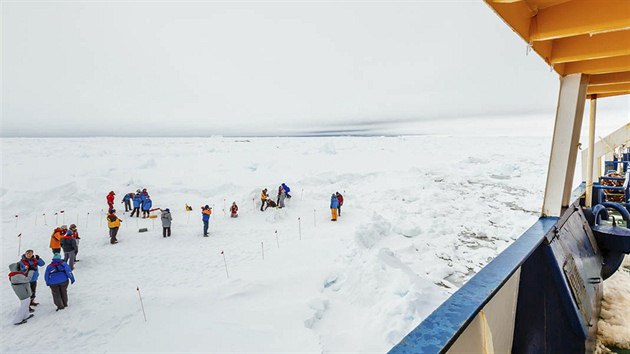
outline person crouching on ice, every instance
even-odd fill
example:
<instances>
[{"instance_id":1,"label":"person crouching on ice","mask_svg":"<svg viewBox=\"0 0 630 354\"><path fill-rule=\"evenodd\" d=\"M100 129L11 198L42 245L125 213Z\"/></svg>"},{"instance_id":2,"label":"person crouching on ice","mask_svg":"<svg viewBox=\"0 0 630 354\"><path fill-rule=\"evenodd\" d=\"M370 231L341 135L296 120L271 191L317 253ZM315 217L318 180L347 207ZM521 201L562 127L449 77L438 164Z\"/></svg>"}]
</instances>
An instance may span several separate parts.
<instances>
[{"instance_id":1,"label":"person crouching on ice","mask_svg":"<svg viewBox=\"0 0 630 354\"><path fill-rule=\"evenodd\" d=\"M110 240L110 244L114 244L118 243L117 238L116 238L120 225L121 221L116 215L116 210L112 209L107 217L109 232Z\"/></svg>"},{"instance_id":2,"label":"person crouching on ice","mask_svg":"<svg viewBox=\"0 0 630 354\"><path fill-rule=\"evenodd\" d=\"M169 209L167 208L161 211L161 218L163 229L163 237L170 237L171 235L171 225L172 217Z\"/></svg>"},{"instance_id":3,"label":"person crouching on ice","mask_svg":"<svg viewBox=\"0 0 630 354\"><path fill-rule=\"evenodd\" d=\"M45 273L45 279L46 285L50 287L52 294L54 303L57 307L57 311L62 310L68 306L68 302L67 289L70 281L73 285L75 281L73 274L69 265L62 260L60 253L55 253L51 262L47 267Z\"/></svg>"},{"instance_id":4,"label":"person crouching on ice","mask_svg":"<svg viewBox=\"0 0 630 354\"><path fill-rule=\"evenodd\" d=\"M339 205L339 202L337 197L336 194L332 194L331 199L330 206L331 212L332 218L331 216L331 221L336 221L337 219L337 213Z\"/></svg>"},{"instance_id":5,"label":"person crouching on ice","mask_svg":"<svg viewBox=\"0 0 630 354\"><path fill-rule=\"evenodd\" d=\"M235 202L233 202L230 208L231 215L229 215L233 218L239 217L238 216L238 207Z\"/></svg>"},{"instance_id":6,"label":"person crouching on ice","mask_svg":"<svg viewBox=\"0 0 630 354\"><path fill-rule=\"evenodd\" d=\"M206 205L200 209L202 209L202 216L203 226L203 233L204 238L209 236L208 234L209 220L212 213L212 208L211 208L207 205Z\"/></svg>"}]
</instances>

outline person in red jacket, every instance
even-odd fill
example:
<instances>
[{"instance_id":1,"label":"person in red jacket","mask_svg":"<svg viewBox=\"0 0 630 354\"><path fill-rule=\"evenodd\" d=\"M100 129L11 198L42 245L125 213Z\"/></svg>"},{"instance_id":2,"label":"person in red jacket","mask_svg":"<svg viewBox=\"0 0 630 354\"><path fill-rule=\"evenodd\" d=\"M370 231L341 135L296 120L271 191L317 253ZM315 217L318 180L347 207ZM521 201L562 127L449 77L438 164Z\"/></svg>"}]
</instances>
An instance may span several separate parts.
<instances>
[{"instance_id":1,"label":"person in red jacket","mask_svg":"<svg viewBox=\"0 0 630 354\"><path fill-rule=\"evenodd\" d=\"M234 201L230 208L231 213L231 217L234 218L238 217L238 207Z\"/></svg>"},{"instance_id":2,"label":"person in red jacket","mask_svg":"<svg viewBox=\"0 0 630 354\"><path fill-rule=\"evenodd\" d=\"M115 195L114 191L110 191L106 198L108 206L108 211L113 209Z\"/></svg>"},{"instance_id":3,"label":"person in red jacket","mask_svg":"<svg viewBox=\"0 0 630 354\"><path fill-rule=\"evenodd\" d=\"M338 204L338 214L340 217L341 213L341 207L343 204L343 196L338 192L336 192L336 195L339 203Z\"/></svg>"}]
</instances>

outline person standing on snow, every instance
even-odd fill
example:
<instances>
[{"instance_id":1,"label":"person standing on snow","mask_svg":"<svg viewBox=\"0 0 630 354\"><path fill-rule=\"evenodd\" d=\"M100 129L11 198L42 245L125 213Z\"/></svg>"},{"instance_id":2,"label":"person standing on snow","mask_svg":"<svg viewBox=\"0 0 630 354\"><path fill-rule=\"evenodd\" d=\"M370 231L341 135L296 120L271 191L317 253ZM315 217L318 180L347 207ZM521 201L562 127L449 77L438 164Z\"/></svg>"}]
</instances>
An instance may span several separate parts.
<instances>
[{"instance_id":1,"label":"person standing on snow","mask_svg":"<svg viewBox=\"0 0 630 354\"><path fill-rule=\"evenodd\" d=\"M136 217L139 217L140 212L140 208L142 204L142 198L140 190L138 189L136 194L134 195L133 200L133 210L131 214L131 217L135 216L134 215L135 213Z\"/></svg>"},{"instance_id":2,"label":"person standing on snow","mask_svg":"<svg viewBox=\"0 0 630 354\"><path fill-rule=\"evenodd\" d=\"M29 314L29 312L33 312L29 305L32 296L32 292L30 284L35 273L35 270L31 269L24 271L20 271L20 262L10 264L9 267L10 273L8 274L11 285L16 295L20 301L20 306L14 318L13 325L19 325L27 322L28 319L34 316L33 314Z\"/></svg>"},{"instance_id":3,"label":"person standing on snow","mask_svg":"<svg viewBox=\"0 0 630 354\"><path fill-rule=\"evenodd\" d=\"M152 202L148 194L142 204L143 216L143 218L149 218L152 205Z\"/></svg>"},{"instance_id":4,"label":"person standing on snow","mask_svg":"<svg viewBox=\"0 0 630 354\"><path fill-rule=\"evenodd\" d=\"M208 234L209 220L212 213L212 208L211 208L207 205L205 205L205 206L200 209L202 209L202 213L203 229L204 235L203 233L204 238L209 236Z\"/></svg>"},{"instance_id":5,"label":"person standing on snow","mask_svg":"<svg viewBox=\"0 0 630 354\"><path fill-rule=\"evenodd\" d=\"M169 209L167 208L162 211L161 212L161 218L163 229L163 237L170 237L171 235L171 225L172 217Z\"/></svg>"},{"instance_id":6,"label":"person standing on snow","mask_svg":"<svg viewBox=\"0 0 630 354\"><path fill-rule=\"evenodd\" d=\"M278 208L282 208L285 207L285 203L286 193L283 187L281 186L279 186L278 191L278 203L277 201Z\"/></svg>"},{"instance_id":7,"label":"person standing on snow","mask_svg":"<svg viewBox=\"0 0 630 354\"><path fill-rule=\"evenodd\" d=\"M331 216L331 221L337 221L337 213L339 205L339 202L337 197L336 194L333 193L331 197L331 198L330 206L332 218Z\"/></svg>"},{"instance_id":8,"label":"person standing on snow","mask_svg":"<svg viewBox=\"0 0 630 354\"><path fill-rule=\"evenodd\" d=\"M287 200L288 199L292 198L291 197L290 193L289 195L290 189L285 183L282 183L281 185L285 192Z\"/></svg>"},{"instance_id":9,"label":"person standing on snow","mask_svg":"<svg viewBox=\"0 0 630 354\"><path fill-rule=\"evenodd\" d=\"M80 261L76 258L78 254L78 247L80 243L80 239L76 224L71 224L69 228L70 231L72 231L72 237L76 240L77 248L75 255L75 259L74 262L78 262Z\"/></svg>"},{"instance_id":10,"label":"person standing on snow","mask_svg":"<svg viewBox=\"0 0 630 354\"><path fill-rule=\"evenodd\" d=\"M57 311L61 310L68 306L68 302L67 289L70 281L73 285L75 281L71 268L65 261L61 259L61 255L59 253L55 253L51 262L46 269L44 278L47 286L51 288L54 303L57 307Z\"/></svg>"},{"instance_id":11,"label":"person standing on snow","mask_svg":"<svg viewBox=\"0 0 630 354\"><path fill-rule=\"evenodd\" d=\"M267 200L269 197L267 193L267 189L266 188L262 190L261 195L261 206L260 211L262 211L266 210L267 204ZM264 206L264 210L263 208Z\"/></svg>"},{"instance_id":12,"label":"person standing on snow","mask_svg":"<svg viewBox=\"0 0 630 354\"><path fill-rule=\"evenodd\" d=\"M52 248L52 253L60 253L61 251L61 240L65 234L67 230L67 226L63 224L60 228L55 228L51 236L50 245L51 250Z\"/></svg>"},{"instance_id":13,"label":"person standing on snow","mask_svg":"<svg viewBox=\"0 0 630 354\"><path fill-rule=\"evenodd\" d=\"M114 201L115 195L114 191L110 191L108 195L106 197L107 202L108 206L108 211L114 208Z\"/></svg>"},{"instance_id":14,"label":"person standing on snow","mask_svg":"<svg viewBox=\"0 0 630 354\"><path fill-rule=\"evenodd\" d=\"M30 270L34 270L33 276L29 283L31 292L30 299L30 306L36 306L40 304L35 301L37 284L38 276L39 276L38 267L45 265L44 260L40 259L39 255L34 255L33 250L28 250L23 254L19 264L19 268L22 273L26 273Z\"/></svg>"},{"instance_id":15,"label":"person standing on snow","mask_svg":"<svg viewBox=\"0 0 630 354\"><path fill-rule=\"evenodd\" d=\"M125 212L132 211L131 201L134 196L134 194L132 193L127 193L129 194L125 194L121 203L124 203L125 207Z\"/></svg>"},{"instance_id":16,"label":"person standing on snow","mask_svg":"<svg viewBox=\"0 0 630 354\"><path fill-rule=\"evenodd\" d=\"M118 243L117 238L116 238L120 225L121 221L116 215L116 210L112 209L107 217L109 232L110 240L110 244L114 244Z\"/></svg>"},{"instance_id":17,"label":"person standing on snow","mask_svg":"<svg viewBox=\"0 0 630 354\"><path fill-rule=\"evenodd\" d=\"M64 252L64 261L67 262L69 261L69 265L72 270L74 270L74 266L76 255L78 252L78 247L77 240L73 236L72 230L68 230L65 236L62 238L61 245Z\"/></svg>"},{"instance_id":18,"label":"person standing on snow","mask_svg":"<svg viewBox=\"0 0 630 354\"><path fill-rule=\"evenodd\" d=\"M337 210L338 208L338 216L342 215L341 214L341 207L343 204L343 196L338 192L336 192L335 196L336 194L338 201L338 205L339 203Z\"/></svg>"},{"instance_id":19,"label":"person standing on snow","mask_svg":"<svg viewBox=\"0 0 630 354\"><path fill-rule=\"evenodd\" d=\"M231 214L231 218L235 218L238 217L238 206L237 206L235 201L234 201L231 206L230 209Z\"/></svg>"}]
</instances>

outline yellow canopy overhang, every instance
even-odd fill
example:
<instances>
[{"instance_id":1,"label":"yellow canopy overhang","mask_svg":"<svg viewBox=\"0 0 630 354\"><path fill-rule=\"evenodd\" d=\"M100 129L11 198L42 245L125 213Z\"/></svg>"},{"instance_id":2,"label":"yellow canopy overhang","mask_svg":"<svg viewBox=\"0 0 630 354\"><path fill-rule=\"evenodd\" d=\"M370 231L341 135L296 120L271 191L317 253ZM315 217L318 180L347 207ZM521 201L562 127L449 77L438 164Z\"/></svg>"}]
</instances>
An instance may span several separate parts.
<instances>
[{"instance_id":1,"label":"yellow canopy overhang","mask_svg":"<svg viewBox=\"0 0 630 354\"><path fill-rule=\"evenodd\" d=\"M488 5L548 63L561 76L577 73L591 74L588 92L589 96L606 97L630 93L630 0L485 0Z\"/></svg>"}]
</instances>

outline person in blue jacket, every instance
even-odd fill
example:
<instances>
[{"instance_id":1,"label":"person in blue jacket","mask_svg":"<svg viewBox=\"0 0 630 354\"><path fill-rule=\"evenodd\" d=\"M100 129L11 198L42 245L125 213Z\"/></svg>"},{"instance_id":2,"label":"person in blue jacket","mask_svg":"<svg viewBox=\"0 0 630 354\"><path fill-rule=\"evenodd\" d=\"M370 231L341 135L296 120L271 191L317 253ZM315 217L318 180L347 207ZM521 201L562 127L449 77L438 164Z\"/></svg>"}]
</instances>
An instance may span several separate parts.
<instances>
[{"instance_id":1,"label":"person in blue jacket","mask_svg":"<svg viewBox=\"0 0 630 354\"><path fill-rule=\"evenodd\" d=\"M125 207L125 212L130 211L132 211L131 202L132 199L134 195L133 193L127 193L123 198L121 203L124 203Z\"/></svg>"},{"instance_id":2,"label":"person in blue jacket","mask_svg":"<svg viewBox=\"0 0 630 354\"><path fill-rule=\"evenodd\" d=\"M131 217L133 217L135 212L136 217L139 217L140 212L140 208L142 204L142 197L139 189L135 195L134 194L133 201L133 210L131 214Z\"/></svg>"},{"instance_id":3,"label":"person in blue jacket","mask_svg":"<svg viewBox=\"0 0 630 354\"><path fill-rule=\"evenodd\" d=\"M205 205L205 206L201 208L202 212L203 230L203 236L205 237L209 237L208 230L209 224L209 220L212 213L212 208L207 205Z\"/></svg>"},{"instance_id":4,"label":"person in blue jacket","mask_svg":"<svg viewBox=\"0 0 630 354\"><path fill-rule=\"evenodd\" d=\"M59 253L55 253L51 262L47 267L45 273L45 279L46 285L50 287L52 294L54 303L57 307L57 311L62 310L68 306L68 302L67 289L70 281L72 284L76 281L69 265L61 259L61 255Z\"/></svg>"},{"instance_id":5,"label":"person in blue jacket","mask_svg":"<svg viewBox=\"0 0 630 354\"><path fill-rule=\"evenodd\" d=\"M290 189L285 183L282 183L281 185L285 192L286 196L286 198L291 198L291 197L290 193L289 195Z\"/></svg>"},{"instance_id":6,"label":"person in blue jacket","mask_svg":"<svg viewBox=\"0 0 630 354\"><path fill-rule=\"evenodd\" d=\"M19 263L21 272L26 274L30 270L34 270L33 276L30 281L30 287L32 292L31 297L30 306L35 306L40 305L35 300L37 284L37 280L39 275L38 268L40 266L44 266L45 262L37 255L34 255L33 250L27 250L22 256ZM30 312L35 311L29 308Z\"/></svg>"},{"instance_id":7,"label":"person in blue jacket","mask_svg":"<svg viewBox=\"0 0 630 354\"><path fill-rule=\"evenodd\" d=\"M143 218L149 218L150 215L150 211L152 206L152 202L149 196L147 196L145 200L142 202Z\"/></svg>"},{"instance_id":8,"label":"person in blue jacket","mask_svg":"<svg viewBox=\"0 0 630 354\"><path fill-rule=\"evenodd\" d=\"M331 197L331 198L330 206L332 218L331 216L331 221L337 221L337 213L339 205L339 201L336 195L336 194L333 193Z\"/></svg>"}]
</instances>

